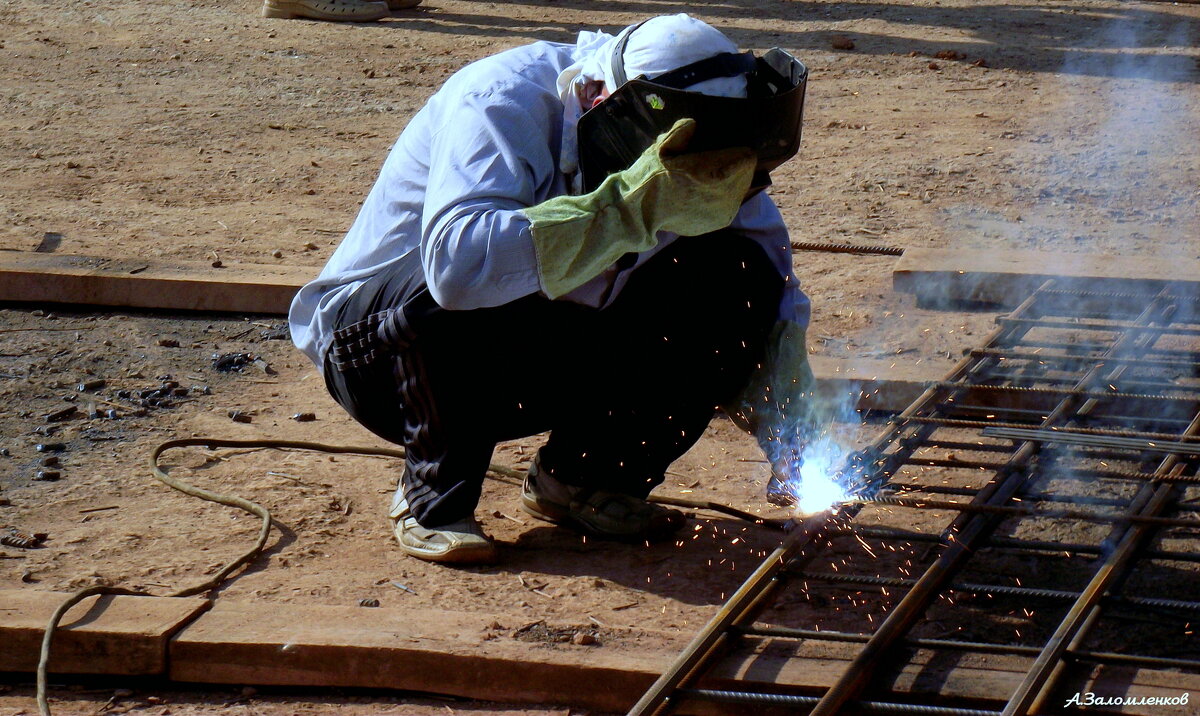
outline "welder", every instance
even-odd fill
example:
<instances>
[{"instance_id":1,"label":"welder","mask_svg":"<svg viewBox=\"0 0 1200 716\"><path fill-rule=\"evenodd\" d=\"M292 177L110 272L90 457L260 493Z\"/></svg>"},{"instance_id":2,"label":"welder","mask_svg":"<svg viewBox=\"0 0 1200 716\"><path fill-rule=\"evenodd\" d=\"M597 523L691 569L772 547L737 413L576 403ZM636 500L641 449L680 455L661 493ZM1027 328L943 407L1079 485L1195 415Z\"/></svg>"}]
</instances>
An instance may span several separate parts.
<instances>
[{"instance_id":1,"label":"welder","mask_svg":"<svg viewBox=\"0 0 1200 716\"><path fill-rule=\"evenodd\" d=\"M294 342L320 367L331 395L364 427L407 450L390 513L396 538L405 553L430 561L473 564L495 560L498 551L473 515L496 443L549 431L524 480L521 504L533 516L596 537L637 543L668 538L686 522L682 512L646 501L670 465L697 441L720 405L765 446L789 431L811 380L803 346L809 306L792 271L790 243L782 218L765 191L769 171L797 152L807 70L778 48L757 58L702 21L680 14L653 18L618 33L581 32L575 44L536 42L477 61L453 75L408 124L391 151L355 222L318 278L303 288L292 303L290 322Z\"/></svg>"}]
</instances>

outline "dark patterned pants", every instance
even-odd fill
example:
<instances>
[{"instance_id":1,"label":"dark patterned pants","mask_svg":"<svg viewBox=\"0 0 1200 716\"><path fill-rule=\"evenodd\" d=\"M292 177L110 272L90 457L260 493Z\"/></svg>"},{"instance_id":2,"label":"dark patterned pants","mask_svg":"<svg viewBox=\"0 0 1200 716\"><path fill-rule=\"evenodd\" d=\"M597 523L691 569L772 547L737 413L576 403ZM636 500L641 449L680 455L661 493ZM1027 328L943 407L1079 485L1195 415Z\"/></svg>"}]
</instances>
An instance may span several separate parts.
<instances>
[{"instance_id":1,"label":"dark patterned pants","mask_svg":"<svg viewBox=\"0 0 1200 716\"><path fill-rule=\"evenodd\" d=\"M325 366L326 385L334 398L359 422L383 439L405 446L407 457L402 484L415 518L425 527L435 527L470 516L478 502L486 469L497 442L551 431L540 465L562 482L644 497L663 480L666 468L697 441L719 405L735 397L761 357L768 332L776 318L783 282L760 246L748 239L725 231L709 235L679 239L636 270L614 303L602 310L532 295L499 307L460 311L441 309L430 295L417 251L362 286L342 311Z\"/></svg>"}]
</instances>

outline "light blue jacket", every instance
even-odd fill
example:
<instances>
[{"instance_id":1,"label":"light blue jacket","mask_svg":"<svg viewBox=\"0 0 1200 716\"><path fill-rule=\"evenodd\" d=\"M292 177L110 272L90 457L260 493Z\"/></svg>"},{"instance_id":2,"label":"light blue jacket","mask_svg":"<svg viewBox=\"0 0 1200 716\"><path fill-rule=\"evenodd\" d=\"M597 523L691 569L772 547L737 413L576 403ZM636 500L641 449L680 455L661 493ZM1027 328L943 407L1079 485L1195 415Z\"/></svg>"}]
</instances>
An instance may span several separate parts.
<instances>
[{"instance_id":1,"label":"light blue jacket","mask_svg":"<svg viewBox=\"0 0 1200 716\"><path fill-rule=\"evenodd\" d=\"M462 310L501 305L541 290L529 222L521 210L568 192L568 181L558 168L564 110L555 85L559 73L578 59L576 45L536 42L474 62L452 76L409 123L390 152L352 227L316 280L303 287L292 302L289 319L293 341L321 369L338 310L362 282L413 250L419 250L432 297L445 309ZM731 227L761 243L787 284L779 317L807 325L809 305L792 271L790 241L779 211L764 191L743 205ZM625 272L613 267L561 299L601 308L618 294L632 271L678 237L660 232L658 246Z\"/></svg>"}]
</instances>

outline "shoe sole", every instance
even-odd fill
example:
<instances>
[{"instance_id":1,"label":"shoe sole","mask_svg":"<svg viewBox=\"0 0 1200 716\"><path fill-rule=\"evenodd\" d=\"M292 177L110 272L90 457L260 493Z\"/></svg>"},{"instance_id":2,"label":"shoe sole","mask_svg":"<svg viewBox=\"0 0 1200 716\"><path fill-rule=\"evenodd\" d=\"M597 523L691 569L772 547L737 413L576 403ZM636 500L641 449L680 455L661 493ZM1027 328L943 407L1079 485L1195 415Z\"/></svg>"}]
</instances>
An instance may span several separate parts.
<instances>
[{"instance_id":1,"label":"shoe sole","mask_svg":"<svg viewBox=\"0 0 1200 716\"><path fill-rule=\"evenodd\" d=\"M640 544L647 541L654 542L665 540L677 533L686 523L686 516L678 527L657 532L643 532L635 534L614 533L600 530L566 512L559 509L548 510L533 497L526 493L522 493L522 507L525 512L538 519L597 538L631 544Z\"/></svg>"},{"instance_id":2,"label":"shoe sole","mask_svg":"<svg viewBox=\"0 0 1200 716\"><path fill-rule=\"evenodd\" d=\"M265 18L284 19L312 19L329 21L354 22L365 22L378 20L390 16L390 11L385 3L372 3L372 5L379 5L383 7L373 7L363 10L338 13L325 11L297 2L289 2L285 0L268 1L261 7L261 16Z\"/></svg>"},{"instance_id":3,"label":"shoe sole","mask_svg":"<svg viewBox=\"0 0 1200 716\"><path fill-rule=\"evenodd\" d=\"M498 551L495 545L490 542L484 544L468 545L440 551L425 550L405 543L402 539L398 526L393 524L393 536L403 552L413 557L430 562L449 564L489 564L498 561Z\"/></svg>"},{"instance_id":4,"label":"shoe sole","mask_svg":"<svg viewBox=\"0 0 1200 716\"><path fill-rule=\"evenodd\" d=\"M444 564L489 564L497 561L498 553L494 546L462 547L442 552L427 552L401 543L400 547L406 554L425 561Z\"/></svg>"}]
</instances>

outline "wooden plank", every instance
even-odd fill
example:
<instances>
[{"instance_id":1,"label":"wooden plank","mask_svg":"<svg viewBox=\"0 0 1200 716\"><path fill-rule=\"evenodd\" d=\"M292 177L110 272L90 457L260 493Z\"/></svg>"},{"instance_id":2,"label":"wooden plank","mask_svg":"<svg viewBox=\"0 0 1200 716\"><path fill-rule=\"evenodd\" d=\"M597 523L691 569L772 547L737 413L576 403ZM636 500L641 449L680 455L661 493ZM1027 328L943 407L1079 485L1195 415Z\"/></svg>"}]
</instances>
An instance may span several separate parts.
<instances>
[{"instance_id":1,"label":"wooden plank","mask_svg":"<svg viewBox=\"0 0 1200 716\"><path fill-rule=\"evenodd\" d=\"M1103 291L1155 291L1170 283L1189 292L1200 291L1200 261L1190 255L1178 257L1139 257L1023 251L998 251L929 249L912 248L906 250L893 269L893 287L895 291L915 294L922 303L937 305L959 301L986 302L1010 307L1017 305L1047 279L1060 278L1066 284Z\"/></svg>"},{"instance_id":2,"label":"wooden plank","mask_svg":"<svg viewBox=\"0 0 1200 716\"><path fill-rule=\"evenodd\" d=\"M166 673L166 654L168 641L175 632L209 606L210 602L202 598L165 598L161 597L101 596L85 600L68 611L53 641L49 668L51 672L123 675L161 675ZM70 594L23 589L0 591L0 671L32 672L36 669L44 630L53 612Z\"/></svg>"},{"instance_id":3,"label":"wooden plank","mask_svg":"<svg viewBox=\"0 0 1200 716\"><path fill-rule=\"evenodd\" d=\"M900 412L917 399L924 391L928 382L940 380L949 370L939 365L899 355L894 359L841 359L815 355L808 358L816 380L815 392L818 396L837 405L845 406L846 410L873 410L883 412Z\"/></svg>"},{"instance_id":4,"label":"wooden plank","mask_svg":"<svg viewBox=\"0 0 1200 716\"><path fill-rule=\"evenodd\" d=\"M170 262L132 258L109 258L24 252L0 252L0 301L80 304L176 310L279 314L286 314L291 300L300 287L319 273L319 268L278 265L236 264L219 268L200 262Z\"/></svg>"},{"instance_id":5,"label":"wooden plank","mask_svg":"<svg viewBox=\"0 0 1200 716\"><path fill-rule=\"evenodd\" d=\"M432 610L257 604L218 602L215 607L177 635L170 645L170 679L198 683L362 687L407 690L502 702L566 704L604 711L625 711L653 682L683 643L650 645L629 633L609 629L600 644L584 646L519 641L508 634L521 624L520 618L505 617L501 620L508 631L490 631L493 616Z\"/></svg>"},{"instance_id":6,"label":"wooden plank","mask_svg":"<svg viewBox=\"0 0 1200 716\"><path fill-rule=\"evenodd\" d=\"M599 644L588 646L526 642L510 636L525 618L499 617L506 629L493 629L494 616L427 609L399 609L219 602L171 640L169 677L175 681L216 684L386 688L511 703L552 704L611 712L626 712L680 651L690 635L612 628L602 629ZM738 689L765 687L789 693L820 694L849 666L859 645L768 639L722 663L699 685L703 688ZM948 660L945 653L919 652L888 682L896 691L942 702L994 707L1008 699L1033 659L962 653ZM1106 671L1104 676L1082 674L1080 686L1110 696L1177 696L1185 690L1200 691L1200 675L1172 674L1128 668ZM685 713L743 713L726 705L689 707ZM1188 713L1160 706L1167 715Z\"/></svg>"}]
</instances>

